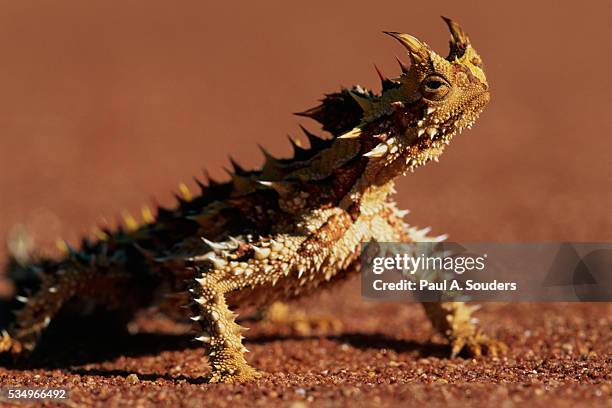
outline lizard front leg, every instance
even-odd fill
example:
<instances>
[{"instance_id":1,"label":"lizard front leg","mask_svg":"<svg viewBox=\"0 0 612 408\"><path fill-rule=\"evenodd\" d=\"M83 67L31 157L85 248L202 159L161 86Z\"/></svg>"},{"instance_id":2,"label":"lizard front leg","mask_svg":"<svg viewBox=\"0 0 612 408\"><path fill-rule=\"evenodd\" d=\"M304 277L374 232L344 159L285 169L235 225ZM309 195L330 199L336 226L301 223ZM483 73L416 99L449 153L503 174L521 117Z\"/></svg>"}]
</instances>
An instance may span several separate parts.
<instances>
[{"instance_id":1,"label":"lizard front leg","mask_svg":"<svg viewBox=\"0 0 612 408\"><path fill-rule=\"evenodd\" d=\"M215 243L208 242L209 251L196 259L197 277L191 291L193 297L192 310L196 314L192 318L201 326L202 334L195 339L204 343L211 366L210 382L241 382L257 378L261 375L248 365L244 357L246 350L242 344L242 327L235 322L235 315L227 305L249 305L263 306L278 300L288 299L311 291L319 285L329 281L356 258L361 237L354 233L345 234L356 227L348 214L335 208L312 217L306 222L309 226L297 230L306 233L278 233L270 236L240 241L233 239Z\"/></svg>"},{"instance_id":2,"label":"lizard front leg","mask_svg":"<svg viewBox=\"0 0 612 408\"><path fill-rule=\"evenodd\" d=\"M225 298L228 293L237 287L236 282L225 278L222 273L215 273L205 272L196 278L197 286L191 290L194 295L194 304L192 308L197 314L191 319L199 323L202 332L196 339L204 344L212 371L210 382L240 382L255 379L261 376L255 369L249 366L244 358L244 354L247 350L242 344L242 333L245 329L235 322L236 315L229 308ZM223 262L219 260L215 262Z\"/></svg>"}]
</instances>

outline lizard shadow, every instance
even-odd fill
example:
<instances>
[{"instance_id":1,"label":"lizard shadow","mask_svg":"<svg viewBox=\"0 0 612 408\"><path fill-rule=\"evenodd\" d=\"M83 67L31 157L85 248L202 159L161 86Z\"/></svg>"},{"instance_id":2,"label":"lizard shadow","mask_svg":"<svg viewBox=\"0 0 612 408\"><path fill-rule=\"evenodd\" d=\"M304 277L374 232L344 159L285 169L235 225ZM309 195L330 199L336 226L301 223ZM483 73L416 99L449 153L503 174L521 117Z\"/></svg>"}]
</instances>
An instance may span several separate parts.
<instances>
[{"instance_id":1,"label":"lizard shadow","mask_svg":"<svg viewBox=\"0 0 612 408\"><path fill-rule=\"evenodd\" d=\"M397 353L409 353L414 355L419 358L435 357L442 358L447 358L449 355L449 345L434 343L430 341L423 343L412 340L404 340L395 338L382 333L371 333L349 332L347 333L317 336L315 335L278 335L258 336L251 338L247 338L247 343L254 344L264 344L276 341L299 340L319 339L323 338L341 344L345 344L360 350L367 350L372 349L383 350L383 349L395 351Z\"/></svg>"},{"instance_id":2,"label":"lizard shadow","mask_svg":"<svg viewBox=\"0 0 612 408\"><path fill-rule=\"evenodd\" d=\"M61 326L49 329L39 346L28 358L22 361L1 361L0 366L18 370L45 369L60 369L67 373L83 375L97 375L106 377L127 376L133 372L119 369L87 368L82 365L99 363L123 357L135 357L160 354L165 351L179 351L189 349L199 349L201 344L193 340L193 335L165 333L141 333L131 334L124 330L96 323L92 325L83 322L72 322L68 328ZM402 340L380 333L367 333L352 332L327 335L300 335L296 334L276 335L256 335L247 339L246 344L265 344L281 341L302 341L316 339L325 339L343 345L348 345L360 350L379 349L393 350L398 353L414 354L416 358L435 357L443 358L448 356L448 346L430 342L422 343L411 340ZM139 379L153 381L159 379L171 381L186 381L193 384L207 383L205 378L192 378L181 375L146 373L142 374L138 373Z\"/></svg>"},{"instance_id":3,"label":"lizard shadow","mask_svg":"<svg viewBox=\"0 0 612 408\"><path fill-rule=\"evenodd\" d=\"M343 345L347 344L355 348L365 350L371 349L384 350L392 350L398 353L410 353L415 354L416 358L425 358L430 357L447 358L449 353L448 346L441 344L435 344L430 342L422 343L410 340L406 341L390 337L381 333L363 334L358 332L324 336L284 335L266 335L256 336L248 340L246 344L259 344L264 345L272 342L293 340L298 341L317 339L326 339ZM181 381L196 385L208 383L208 377L190 377L183 375L177 375L150 373L138 373L138 380L143 381L165 380L174 382ZM84 376L95 375L105 377L113 377L117 376L126 377L134 372L118 369L111 369L74 367L67 369L69 373ZM160 336L167 337L163 341L179 338L179 342L185 342L184 336L170 336ZM139 347L141 354L153 354L156 350ZM128 352L122 352L121 356L139 355ZM145 337L157 338L161 335L149 334ZM183 347L177 347L175 343L171 349L179 350ZM198 348L200 344L195 344L190 348Z\"/></svg>"}]
</instances>

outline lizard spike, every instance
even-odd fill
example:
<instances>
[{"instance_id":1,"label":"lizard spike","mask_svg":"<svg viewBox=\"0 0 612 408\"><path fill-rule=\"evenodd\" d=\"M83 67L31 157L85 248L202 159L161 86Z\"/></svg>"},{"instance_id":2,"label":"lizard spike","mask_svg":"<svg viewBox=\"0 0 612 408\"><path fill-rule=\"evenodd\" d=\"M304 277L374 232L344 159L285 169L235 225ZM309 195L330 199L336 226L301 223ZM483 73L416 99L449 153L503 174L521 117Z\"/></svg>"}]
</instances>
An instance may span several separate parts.
<instances>
[{"instance_id":1,"label":"lizard spike","mask_svg":"<svg viewBox=\"0 0 612 408\"><path fill-rule=\"evenodd\" d=\"M397 57L395 57L398 63L403 74L408 74L409 70L409 66L407 65L396 56Z\"/></svg>"},{"instance_id":2,"label":"lizard spike","mask_svg":"<svg viewBox=\"0 0 612 408\"><path fill-rule=\"evenodd\" d=\"M206 299L205 299L202 297L198 298L197 299L196 297L195 302L201 305L204 305L206 303Z\"/></svg>"},{"instance_id":3,"label":"lizard spike","mask_svg":"<svg viewBox=\"0 0 612 408\"><path fill-rule=\"evenodd\" d=\"M105 232L99 228L94 228L93 233L96 238L101 241L103 241L108 240L110 236Z\"/></svg>"},{"instance_id":4,"label":"lizard spike","mask_svg":"<svg viewBox=\"0 0 612 408\"><path fill-rule=\"evenodd\" d=\"M408 209L404 210L397 210L397 212L398 216L402 217L402 218L406 216L410 213L410 210L406 210Z\"/></svg>"},{"instance_id":5,"label":"lizard spike","mask_svg":"<svg viewBox=\"0 0 612 408\"><path fill-rule=\"evenodd\" d=\"M265 165L268 166L270 165L274 167L278 167L279 163L278 159L271 155L262 145L258 144L258 147L264 156L266 162Z\"/></svg>"},{"instance_id":6,"label":"lizard spike","mask_svg":"<svg viewBox=\"0 0 612 408\"><path fill-rule=\"evenodd\" d=\"M297 116L300 116L309 118L317 120L316 117L321 114L321 113L323 109L323 105L319 105L319 106L314 107L302 112L294 112L293 114Z\"/></svg>"},{"instance_id":7,"label":"lizard spike","mask_svg":"<svg viewBox=\"0 0 612 408\"><path fill-rule=\"evenodd\" d=\"M299 140L293 138L289 135L287 135L287 139L288 138L293 149L293 152L294 158L299 160L305 158L305 153L309 151L308 150L303 148Z\"/></svg>"},{"instance_id":8,"label":"lizard spike","mask_svg":"<svg viewBox=\"0 0 612 408\"><path fill-rule=\"evenodd\" d=\"M202 277L203 278L196 278L195 281L199 284L203 286L206 282L206 278Z\"/></svg>"},{"instance_id":9,"label":"lizard spike","mask_svg":"<svg viewBox=\"0 0 612 408\"><path fill-rule=\"evenodd\" d=\"M173 194L174 198L176 199L180 206L181 205L182 205L187 202L187 201L183 199L183 197L179 194L175 194L177 193Z\"/></svg>"},{"instance_id":10,"label":"lizard spike","mask_svg":"<svg viewBox=\"0 0 612 408\"><path fill-rule=\"evenodd\" d=\"M210 343L212 339L211 336L203 334L203 335L200 336L195 338L195 340L201 342L206 343Z\"/></svg>"},{"instance_id":11,"label":"lizard spike","mask_svg":"<svg viewBox=\"0 0 612 408\"><path fill-rule=\"evenodd\" d=\"M293 182L289 182L267 181L262 180L258 180L257 183L261 185L274 190L278 193L280 197L287 197L292 195L296 190Z\"/></svg>"},{"instance_id":12,"label":"lizard spike","mask_svg":"<svg viewBox=\"0 0 612 408\"><path fill-rule=\"evenodd\" d=\"M363 156L368 157L380 158L386 154L388 150L388 146L384 143L379 143L375 148L368 152L363 155Z\"/></svg>"},{"instance_id":13,"label":"lizard spike","mask_svg":"<svg viewBox=\"0 0 612 408\"><path fill-rule=\"evenodd\" d=\"M431 233L432 227L428 226L419 231L419 235L420 234L424 236L426 236L430 231Z\"/></svg>"},{"instance_id":14,"label":"lizard spike","mask_svg":"<svg viewBox=\"0 0 612 408\"><path fill-rule=\"evenodd\" d=\"M394 88L396 88L399 84L388 78L380 71L376 64L374 64L374 67L378 75L381 82L381 86L383 91Z\"/></svg>"},{"instance_id":15,"label":"lizard spike","mask_svg":"<svg viewBox=\"0 0 612 408\"><path fill-rule=\"evenodd\" d=\"M384 76L376 64L373 64L379 78L382 84L383 83L389 80L388 78Z\"/></svg>"},{"instance_id":16,"label":"lizard spike","mask_svg":"<svg viewBox=\"0 0 612 408\"><path fill-rule=\"evenodd\" d=\"M244 168L239 165L235 159L231 156L229 156L229 159L231 166L232 164L233 172L238 175L243 176L247 175L248 173Z\"/></svg>"},{"instance_id":17,"label":"lizard spike","mask_svg":"<svg viewBox=\"0 0 612 408\"><path fill-rule=\"evenodd\" d=\"M437 242L442 242L448 239L448 234L443 234L434 238L434 241Z\"/></svg>"},{"instance_id":18,"label":"lizard spike","mask_svg":"<svg viewBox=\"0 0 612 408\"><path fill-rule=\"evenodd\" d=\"M66 255L70 253L71 251L71 249L68 243L64 240L60 238L59 237L56 241L56 246L60 252L64 255Z\"/></svg>"},{"instance_id":19,"label":"lizard spike","mask_svg":"<svg viewBox=\"0 0 612 408\"><path fill-rule=\"evenodd\" d=\"M141 216L144 222L148 224L155 222L155 218L152 211L149 207L145 205L146 206L142 206L141 211Z\"/></svg>"},{"instance_id":20,"label":"lizard spike","mask_svg":"<svg viewBox=\"0 0 612 408\"><path fill-rule=\"evenodd\" d=\"M307 137L310 144L311 149L319 150L320 149L326 146L325 141L325 140L317 136L309 131L303 126L300 123L299 127Z\"/></svg>"},{"instance_id":21,"label":"lizard spike","mask_svg":"<svg viewBox=\"0 0 612 408\"><path fill-rule=\"evenodd\" d=\"M271 239L270 242L270 248L273 252L277 252L282 250L284 247L282 244L277 241L273 239Z\"/></svg>"},{"instance_id":22,"label":"lizard spike","mask_svg":"<svg viewBox=\"0 0 612 408\"><path fill-rule=\"evenodd\" d=\"M357 127L356 127L351 130L337 137L339 139L346 139L357 138L361 136L361 129Z\"/></svg>"},{"instance_id":23,"label":"lizard spike","mask_svg":"<svg viewBox=\"0 0 612 408\"><path fill-rule=\"evenodd\" d=\"M199 188L202 194L203 193L206 191L206 185L200 180L196 177L193 177L193 179L196 184Z\"/></svg>"},{"instance_id":24,"label":"lizard spike","mask_svg":"<svg viewBox=\"0 0 612 408\"><path fill-rule=\"evenodd\" d=\"M222 184L212 178L207 170L203 170L203 172L204 176L207 181L208 185L209 188L221 185Z\"/></svg>"},{"instance_id":25,"label":"lizard spike","mask_svg":"<svg viewBox=\"0 0 612 408\"><path fill-rule=\"evenodd\" d=\"M217 269L221 269L227 265L227 261L226 261L222 258L215 256L217 255L211 254L212 255L208 256L208 260L212 263L216 270Z\"/></svg>"},{"instance_id":26,"label":"lizard spike","mask_svg":"<svg viewBox=\"0 0 612 408\"><path fill-rule=\"evenodd\" d=\"M180 197L185 201L191 201L193 197L191 192L188 187L185 183L181 182L178 186Z\"/></svg>"},{"instance_id":27,"label":"lizard spike","mask_svg":"<svg viewBox=\"0 0 612 408\"><path fill-rule=\"evenodd\" d=\"M254 257L259 260L263 260L269 256L271 252L270 248L260 248L256 246L252 246L254 253Z\"/></svg>"},{"instance_id":28,"label":"lizard spike","mask_svg":"<svg viewBox=\"0 0 612 408\"><path fill-rule=\"evenodd\" d=\"M122 214L123 221L128 231L132 231L138 229L139 225L137 221L131 214L126 211L125 210Z\"/></svg>"},{"instance_id":29,"label":"lizard spike","mask_svg":"<svg viewBox=\"0 0 612 408\"><path fill-rule=\"evenodd\" d=\"M224 250L228 249L228 246L226 244L218 243L214 242L209 240L204 237L202 237L203 242L205 243L215 251L215 252Z\"/></svg>"},{"instance_id":30,"label":"lizard spike","mask_svg":"<svg viewBox=\"0 0 612 408\"><path fill-rule=\"evenodd\" d=\"M372 104L371 100L358 94L351 90L352 91L348 91L350 96L354 99L364 112L368 112L371 108Z\"/></svg>"},{"instance_id":31,"label":"lizard spike","mask_svg":"<svg viewBox=\"0 0 612 408\"><path fill-rule=\"evenodd\" d=\"M24 296L16 296L15 299L20 302L25 304L26 303L28 302L28 298Z\"/></svg>"}]
</instances>

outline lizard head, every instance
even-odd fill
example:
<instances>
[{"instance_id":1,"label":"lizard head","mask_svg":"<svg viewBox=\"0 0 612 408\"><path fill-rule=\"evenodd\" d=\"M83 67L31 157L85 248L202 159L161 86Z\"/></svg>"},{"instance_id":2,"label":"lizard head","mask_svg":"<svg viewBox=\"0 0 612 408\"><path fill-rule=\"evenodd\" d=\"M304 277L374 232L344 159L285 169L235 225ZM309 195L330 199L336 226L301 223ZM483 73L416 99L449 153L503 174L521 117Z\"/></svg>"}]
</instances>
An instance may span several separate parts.
<instances>
[{"instance_id":1,"label":"lizard head","mask_svg":"<svg viewBox=\"0 0 612 408\"><path fill-rule=\"evenodd\" d=\"M410 35L394 32L384 32L397 40L407 49L411 64L409 68L401 63L402 75L394 79L383 78L383 91L380 96L368 98L352 93L364 111L360 129L371 128L371 134L381 132L376 136L381 141L364 155L378 163L381 169L391 170L392 175L404 174L431 160L436 160L454 136L466 127L470 128L490 99L489 88L483 69L481 58L474 49L468 37L458 24L451 20L443 17L451 32L450 53L446 58L441 57L424 43Z\"/></svg>"}]
</instances>

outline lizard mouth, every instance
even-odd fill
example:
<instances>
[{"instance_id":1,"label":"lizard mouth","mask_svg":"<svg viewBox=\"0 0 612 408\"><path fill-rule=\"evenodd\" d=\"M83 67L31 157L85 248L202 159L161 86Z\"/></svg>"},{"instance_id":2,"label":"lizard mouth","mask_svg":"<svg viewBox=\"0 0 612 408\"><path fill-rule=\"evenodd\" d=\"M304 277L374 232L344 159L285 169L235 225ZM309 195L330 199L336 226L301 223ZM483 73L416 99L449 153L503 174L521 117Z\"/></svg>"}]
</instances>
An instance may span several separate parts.
<instances>
[{"instance_id":1,"label":"lizard mouth","mask_svg":"<svg viewBox=\"0 0 612 408\"><path fill-rule=\"evenodd\" d=\"M488 97L479 95L470 100L465 104L465 108L454 114L447 116L442 119L437 119L419 120L413 130L416 128L416 140L413 139L411 143L407 146L403 160L405 160L405 169L403 173L413 172L418 167L425 164L431 160L438 161L438 157L443 153L445 147L449 145L454 136L461 134L464 129L470 129L484 108L488 101Z\"/></svg>"},{"instance_id":2,"label":"lizard mouth","mask_svg":"<svg viewBox=\"0 0 612 408\"><path fill-rule=\"evenodd\" d=\"M416 123L417 133L419 139L423 138L435 141L442 140L459 132L460 133L466 128L470 129L488 102L488 94L485 93L474 96L464 103L462 108L458 109L456 113L441 116L443 117L436 116L434 111L431 116L427 114L434 108L428 108L423 118Z\"/></svg>"}]
</instances>

